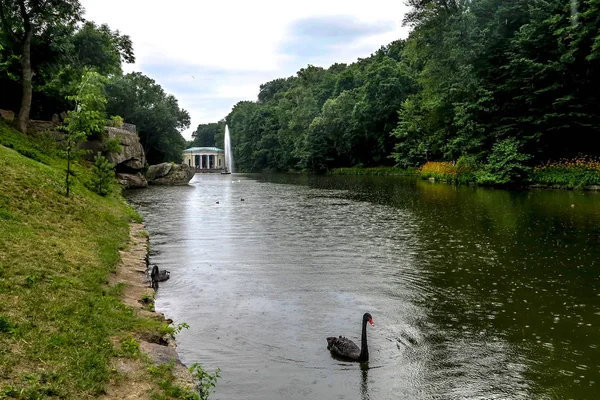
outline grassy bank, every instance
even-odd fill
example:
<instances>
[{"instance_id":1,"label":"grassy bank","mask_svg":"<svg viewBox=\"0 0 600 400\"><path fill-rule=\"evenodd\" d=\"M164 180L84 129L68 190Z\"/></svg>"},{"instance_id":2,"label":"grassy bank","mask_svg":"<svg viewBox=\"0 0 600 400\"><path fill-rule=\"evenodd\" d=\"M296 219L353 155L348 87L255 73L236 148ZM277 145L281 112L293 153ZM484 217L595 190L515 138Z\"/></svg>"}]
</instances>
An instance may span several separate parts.
<instances>
[{"instance_id":1,"label":"grassy bank","mask_svg":"<svg viewBox=\"0 0 600 400\"><path fill-rule=\"evenodd\" d=\"M125 378L110 366L115 357L143 357L129 349L136 344L136 338L164 333L165 325L163 321L139 316L119 300L123 285L109 286L108 280L120 260L119 251L128 244L130 220L140 217L117 195L102 197L88 190L84 184L90 180L89 168L79 164L74 170L74 183L70 198L65 197L64 177L65 161L59 157L53 143L47 140L24 136L0 121L0 399L11 398L24 399L58 398L75 399L96 398L105 393L108 382ZM169 398L158 391L147 398ZM149 382L152 373L147 371Z\"/></svg>"}]
</instances>

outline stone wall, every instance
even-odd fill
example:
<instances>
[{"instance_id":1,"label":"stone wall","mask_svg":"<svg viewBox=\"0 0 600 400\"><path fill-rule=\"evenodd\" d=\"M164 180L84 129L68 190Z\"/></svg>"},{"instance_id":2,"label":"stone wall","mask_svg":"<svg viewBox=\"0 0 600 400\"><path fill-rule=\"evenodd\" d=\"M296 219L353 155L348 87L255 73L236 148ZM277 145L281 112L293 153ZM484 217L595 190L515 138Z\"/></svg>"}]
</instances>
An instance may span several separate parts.
<instances>
[{"instance_id":1,"label":"stone wall","mask_svg":"<svg viewBox=\"0 0 600 400\"><path fill-rule=\"evenodd\" d=\"M0 116L4 119L8 121L13 121L15 116L15 114L13 111L0 109Z\"/></svg>"}]
</instances>

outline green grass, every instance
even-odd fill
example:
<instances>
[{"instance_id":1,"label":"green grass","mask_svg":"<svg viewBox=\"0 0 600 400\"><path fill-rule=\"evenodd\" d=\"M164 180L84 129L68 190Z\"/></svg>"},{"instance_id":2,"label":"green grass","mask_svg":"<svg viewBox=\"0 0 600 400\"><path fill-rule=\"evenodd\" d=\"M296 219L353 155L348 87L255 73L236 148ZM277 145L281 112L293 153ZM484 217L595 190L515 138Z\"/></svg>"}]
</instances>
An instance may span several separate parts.
<instances>
[{"instance_id":1,"label":"green grass","mask_svg":"<svg viewBox=\"0 0 600 400\"><path fill-rule=\"evenodd\" d=\"M114 347L110 338L123 338L130 353L134 344L129 338L138 332L159 331L161 322L139 318L118 299L123 287L109 287L106 279L114 271L119 260L119 250L126 246L129 236L129 222L134 218L139 221L140 217L118 196L100 196L88 190L84 184L89 178L89 169L83 164L76 166L71 198L65 198L64 177L65 161L56 155L56 149L41 140L22 135L4 123L0 124L0 398L32 399L51 398L81 399L97 397L105 392L105 387L111 376L110 362L112 357L120 356L124 349Z\"/></svg>"}]
</instances>

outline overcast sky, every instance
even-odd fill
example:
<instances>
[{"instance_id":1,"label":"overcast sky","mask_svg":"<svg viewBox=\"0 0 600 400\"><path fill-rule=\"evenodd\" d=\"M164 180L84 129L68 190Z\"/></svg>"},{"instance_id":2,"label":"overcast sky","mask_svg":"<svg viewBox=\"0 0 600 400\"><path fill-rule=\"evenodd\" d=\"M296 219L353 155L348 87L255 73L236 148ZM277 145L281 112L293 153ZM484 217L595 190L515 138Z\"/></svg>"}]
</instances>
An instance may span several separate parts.
<instances>
[{"instance_id":1,"label":"overcast sky","mask_svg":"<svg viewBox=\"0 0 600 400\"><path fill-rule=\"evenodd\" d=\"M407 36L408 30L401 25L402 18L407 9L403 0L305 0L292 2L257 0L80 0L86 10L85 18L98 24L107 23L111 29L129 35L133 41L136 63L125 67L125 72L140 71L156 81L168 93L175 95L181 106L191 114L191 128L182 133L188 141L199 123L217 122L229 113L234 104L242 100L256 101L260 84L277 78L290 76L303 67L310 64L327 68L334 62L352 63L359 57L367 57L383 45Z\"/></svg>"}]
</instances>

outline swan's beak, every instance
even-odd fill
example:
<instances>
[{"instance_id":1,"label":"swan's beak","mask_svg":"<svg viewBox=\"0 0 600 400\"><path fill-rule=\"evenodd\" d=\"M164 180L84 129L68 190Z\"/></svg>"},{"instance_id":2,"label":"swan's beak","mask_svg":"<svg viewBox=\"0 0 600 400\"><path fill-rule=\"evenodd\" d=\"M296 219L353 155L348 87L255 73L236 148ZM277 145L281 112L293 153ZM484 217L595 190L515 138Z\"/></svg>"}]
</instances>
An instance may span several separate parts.
<instances>
[{"instance_id":1,"label":"swan's beak","mask_svg":"<svg viewBox=\"0 0 600 400\"><path fill-rule=\"evenodd\" d=\"M373 318L369 319L369 323L373 326L374 326L374 323L372 319Z\"/></svg>"}]
</instances>

